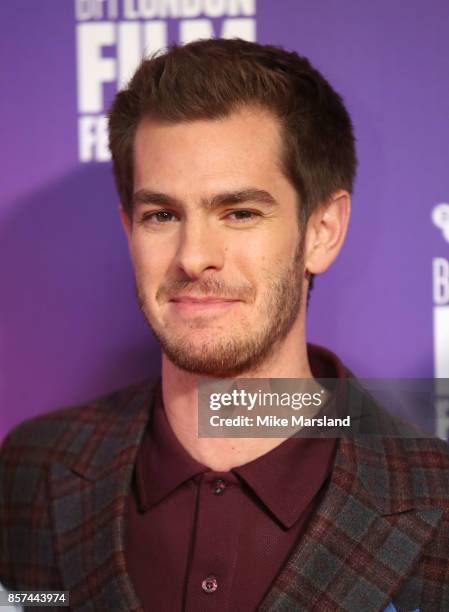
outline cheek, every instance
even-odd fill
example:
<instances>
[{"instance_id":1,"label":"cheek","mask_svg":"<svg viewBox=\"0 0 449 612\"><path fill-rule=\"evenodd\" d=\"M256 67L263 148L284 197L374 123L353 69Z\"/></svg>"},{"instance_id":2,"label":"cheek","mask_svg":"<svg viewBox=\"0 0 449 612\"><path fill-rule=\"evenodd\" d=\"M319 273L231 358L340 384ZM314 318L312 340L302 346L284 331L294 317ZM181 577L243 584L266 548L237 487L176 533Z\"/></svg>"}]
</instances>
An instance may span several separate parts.
<instances>
[{"instance_id":1,"label":"cheek","mask_svg":"<svg viewBox=\"0 0 449 612\"><path fill-rule=\"evenodd\" d=\"M160 282L161 273L161 268L163 263L160 253L151 245L146 242L135 240L131 243L130 253L133 267L136 278L142 289L148 291L152 287Z\"/></svg>"},{"instance_id":2,"label":"cheek","mask_svg":"<svg viewBox=\"0 0 449 612\"><path fill-rule=\"evenodd\" d=\"M246 248L243 252L239 254L239 261L243 262L246 268L252 271L257 277L261 277L268 271L272 272L284 266L293 261L298 245L298 238L293 238L286 235L275 240L266 240L251 244L251 248Z\"/></svg>"}]
</instances>

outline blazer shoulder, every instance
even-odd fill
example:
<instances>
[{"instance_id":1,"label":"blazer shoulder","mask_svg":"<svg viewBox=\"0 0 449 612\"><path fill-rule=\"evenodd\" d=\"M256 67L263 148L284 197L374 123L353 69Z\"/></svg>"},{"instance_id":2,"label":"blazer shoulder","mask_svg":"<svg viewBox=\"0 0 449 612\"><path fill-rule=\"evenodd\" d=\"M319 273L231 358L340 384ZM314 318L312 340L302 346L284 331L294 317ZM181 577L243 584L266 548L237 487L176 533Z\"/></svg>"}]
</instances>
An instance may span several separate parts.
<instances>
[{"instance_id":1,"label":"blazer shoulder","mask_svg":"<svg viewBox=\"0 0 449 612\"><path fill-rule=\"evenodd\" d=\"M403 512L413 508L427 510L439 508L445 513L449 513L449 445L441 439L429 437L404 438L394 437L365 438L355 441L357 452L357 476L369 494L373 498L383 514Z\"/></svg>"},{"instance_id":2,"label":"blazer shoulder","mask_svg":"<svg viewBox=\"0 0 449 612\"><path fill-rule=\"evenodd\" d=\"M410 491L414 491L422 500L426 498L432 507L438 502L442 508L449 512L449 444L438 438L424 437L422 438L406 438L395 441L400 444L400 451L396 453L392 449L388 454L388 459L393 473L396 466L401 466L395 461L398 459L408 466L407 472L410 485ZM391 443L388 448L391 448Z\"/></svg>"},{"instance_id":3,"label":"blazer shoulder","mask_svg":"<svg viewBox=\"0 0 449 612\"><path fill-rule=\"evenodd\" d=\"M352 379L351 383L356 390L355 397L355 405L360 407L357 416L360 422L360 439L366 441L366 447L392 458L407 464L419 466L425 468L449 469L449 444L443 440L427 433L410 421L405 420L397 415L392 413L376 400L371 394L361 387L358 379ZM351 403L348 408L351 412Z\"/></svg>"},{"instance_id":4,"label":"blazer shoulder","mask_svg":"<svg viewBox=\"0 0 449 612\"><path fill-rule=\"evenodd\" d=\"M386 514L403 512L413 508L426 510L431 509L449 510L449 444L441 439L428 435L413 424L389 412L361 387L357 398L356 395L360 427L352 439L342 446L345 450L344 472L355 475L381 513Z\"/></svg>"},{"instance_id":5,"label":"blazer shoulder","mask_svg":"<svg viewBox=\"0 0 449 612\"><path fill-rule=\"evenodd\" d=\"M48 412L27 420L15 427L6 437L0 449L0 463L5 466L29 463L40 464L59 462L65 463L76 458L90 439L99 439L130 425L138 412L148 406L158 382L156 379L133 384L106 394L86 403Z\"/></svg>"}]
</instances>

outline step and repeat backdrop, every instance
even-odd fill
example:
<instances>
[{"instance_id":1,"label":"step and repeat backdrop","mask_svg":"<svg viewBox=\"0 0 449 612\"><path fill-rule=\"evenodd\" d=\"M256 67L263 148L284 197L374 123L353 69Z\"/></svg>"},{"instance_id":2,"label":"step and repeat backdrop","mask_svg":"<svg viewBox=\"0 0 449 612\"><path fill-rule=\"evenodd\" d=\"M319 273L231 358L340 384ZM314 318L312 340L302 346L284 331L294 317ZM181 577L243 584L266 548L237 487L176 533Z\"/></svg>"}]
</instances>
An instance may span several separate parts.
<instances>
[{"instance_id":1,"label":"step and repeat backdrop","mask_svg":"<svg viewBox=\"0 0 449 612\"><path fill-rule=\"evenodd\" d=\"M135 304L133 277L118 217L118 202L113 185L107 139L105 113L117 89L126 82L141 56L173 43L208 37L235 37L280 45L308 56L343 96L354 120L360 162L348 240L335 265L317 280L309 308L308 339L334 350L356 375L367 378L449 378L449 6L445 0L399 2L394 0L336 2L327 0L37 0L3 0L0 11L2 80L1 113L2 117L0 237L1 284L0 319L1 396L0 437L23 419L66 405L75 404L158 372L160 353ZM449 434L449 401L442 392L434 405L435 433L444 438Z\"/></svg>"}]
</instances>

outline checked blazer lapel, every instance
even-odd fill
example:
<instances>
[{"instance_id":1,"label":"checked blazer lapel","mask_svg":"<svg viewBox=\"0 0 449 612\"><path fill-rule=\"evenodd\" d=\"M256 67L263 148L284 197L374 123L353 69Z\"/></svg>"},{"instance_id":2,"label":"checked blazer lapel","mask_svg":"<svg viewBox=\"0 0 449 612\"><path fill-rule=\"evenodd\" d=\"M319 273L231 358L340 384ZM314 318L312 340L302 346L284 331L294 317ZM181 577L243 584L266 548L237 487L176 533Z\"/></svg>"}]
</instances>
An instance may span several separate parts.
<instances>
[{"instance_id":1,"label":"checked blazer lapel","mask_svg":"<svg viewBox=\"0 0 449 612\"><path fill-rule=\"evenodd\" d=\"M383 611L389 605L418 560L423 547L435 533L443 511L432 507L425 473L412 482L404 467L406 446L413 450L414 441L389 438L359 437L340 439L329 486L306 531L259 608L261 612L312 610ZM65 440L67 453L58 463L58 450L54 450L49 487L56 551L63 589L70 592L71 609L143 611L127 573L125 562L125 512L137 450L147 423L158 380L150 384L118 393L76 413L76 421L67 412Z\"/></svg>"},{"instance_id":2,"label":"checked blazer lapel","mask_svg":"<svg viewBox=\"0 0 449 612\"><path fill-rule=\"evenodd\" d=\"M260 612L296 610L345 610L382 611L388 606L418 559L422 548L432 537L442 516L443 510L421 507L406 497L395 499L393 489L401 489L401 472L393 486L387 467L389 453L398 444L398 440L375 438L356 439L340 438L339 445L329 487L306 532L259 608Z\"/></svg>"},{"instance_id":3,"label":"checked blazer lapel","mask_svg":"<svg viewBox=\"0 0 449 612\"><path fill-rule=\"evenodd\" d=\"M136 454L149 417L156 382L139 389L130 397L108 400L101 409L87 416L72 444L83 444L83 449L77 460L70 466L55 463L52 467L50 490L56 539L56 546L62 576L63 588L70 591L70 608L88 610L143 610L126 571L124 551L126 499L129 493Z\"/></svg>"}]
</instances>

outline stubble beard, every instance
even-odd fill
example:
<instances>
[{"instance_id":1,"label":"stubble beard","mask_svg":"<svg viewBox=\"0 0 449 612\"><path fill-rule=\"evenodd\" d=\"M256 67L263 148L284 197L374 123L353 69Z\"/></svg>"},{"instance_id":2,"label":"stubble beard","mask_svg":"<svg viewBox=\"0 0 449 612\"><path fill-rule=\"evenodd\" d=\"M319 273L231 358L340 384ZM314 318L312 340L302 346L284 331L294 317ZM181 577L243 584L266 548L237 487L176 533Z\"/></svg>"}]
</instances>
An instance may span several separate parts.
<instances>
[{"instance_id":1,"label":"stubble beard","mask_svg":"<svg viewBox=\"0 0 449 612\"><path fill-rule=\"evenodd\" d=\"M153 324L150 312L145 302L142 289L137 281L136 286L137 300L147 322L167 358L178 368L194 374L219 378L229 378L253 371L271 356L275 348L287 335L298 317L302 304L304 264L304 240L300 240L291 265L279 267L278 271L267 274L268 280L262 311L261 328L226 338L221 338L216 331L200 346L188 339L196 330L206 327L209 323L207 317L194 319L191 331L176 336L169 330ZM195 287L206 294L213 294L214 282L200 283L196 282ZM224 296L223 291L216 291L219 295ZM228 329L232 334L232 324ZM189 282L183 286L194 285Z\"/></svg>"}]
</instances>

